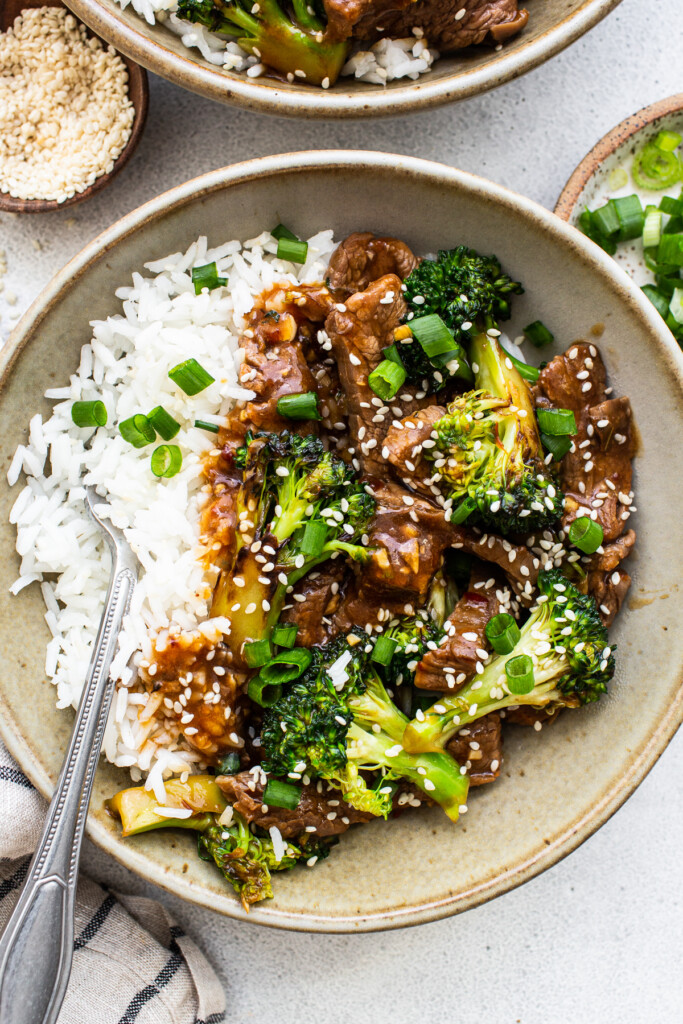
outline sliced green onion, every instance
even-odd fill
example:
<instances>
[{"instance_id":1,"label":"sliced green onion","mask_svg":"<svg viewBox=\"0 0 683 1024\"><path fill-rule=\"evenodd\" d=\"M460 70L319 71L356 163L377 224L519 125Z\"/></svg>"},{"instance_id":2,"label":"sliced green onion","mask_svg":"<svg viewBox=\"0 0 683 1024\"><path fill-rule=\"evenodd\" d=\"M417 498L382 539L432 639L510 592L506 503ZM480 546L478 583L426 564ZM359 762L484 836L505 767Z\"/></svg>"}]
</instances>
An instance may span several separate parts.
<instances>
[{"instance_id":1,"label":"sliced green onion","mask_svg":"<svg viewBox=\"0 0 683 1024\"><path fill-rule=\"evenodd\" d=\"M650 208L645 216L642 239L644 248L649 248L658 246L662 235L663 215L661 211L655 208Z\"/></svg>"},{"instance_id":2,"label":"sliced green onion","mask_svg":"<svg viewBox=\"0 0 683 1024\"><path fill-rule=\"evenodd\" d=\"M611 199L605 204L592 212L592 221L595 228L599 233L608 237L616 236L620 230L620 223L614 203Z\"/></svg>"},{"instance_id":3,"label":"sliced green onion","mask_svg":"<svg viewBox=\"0 0 683 1024\"><path fill-rule=\"evenodd\" d=\"M271 232L271 235L277 240L286 239L294 241L299 241L298 236L285 226L279 223Z\"/></svg>"},{"instance_id":4,"label":"sliced green onion","mask_svg":"<svg viewBox=\"0 0 683 1024\"><path fill-rule=\"evenodd\" d=\"M571 439L565 435L549 435L541 432L541 440L544 448L553 455L553 460L557 462L561 460L570 450L572 445Z\"/></svg>"},{"instance_id":5,"label":"sliced green onion","mask_svg":"<svg viewBox=\"0 0 683 1024\"><path fill-rule=\"evenodd\" d=\"M269 663L262 668L260 675L267 683L278 684L288 682L299 677L307 668L312 660L312 655L309 650L302 648L296 648L291 650L281 652L271 659Z\"/></svg>"},{"instance_id":6,"label":"sliced green onion","mask_svg":"<svg viewBox=\"0 0 683 1024\"><path fill-rule=\"evenodd\" d=\"M219 763L216 770L218 775L233 775L240 771L241 763L239 755L233 751L225 756Z\"/></svg>"},{"instance_id":7,"label":"sliced green onion","mask_svg":"<svg viewBox=\"0 0 683 1024\"><path fill-rule=\"evenodd\" d=\"M455 349L455 339L453 334L438 314L428 314L428 315L412 319L409 325L412 333L419 343L427 356L431 359L436 356L449 353Z\"/></svg>"},{"instance_id":8,"label":"sliced green onion","mask_svg":"<svg viewBox=\"0 0 683 1024\"><path fill-rule=\"evenodd\" d=\"M306 262L308 250L308 243L297 239L282 238L278 239L277 258L302 265Z\"/></svg>"},{"instance_id":9,"label":"sliced green onion","mask_svg":"<svg viewBox=\"0 0 683 1024\"><path fill-rule=\"evenodd\" d=\"M609 175L608 180L609 187L611 191L616 191L628 184L628 173L624 167L617 167L612 170Z\"/></svg>"},{"instance_id":10,"label":"sliced green onion","mask_svg":"<svg viewBox=\"0 0 683 1024\"><path fill-rule=\"evenodd\" d=\"M277 402L277 413L286 418L300 420L320 420L321 416L318 407L318 399L315 392L304 392L282 396Z\"/></svg>"},{"instance_id":11,"label":"sliced green onion","mask_svg":"<svg viewBox=\"0 0 683 1024\"><path fill-rule=\"evenodd\" d=\"M461 503L453 512L450 518L450 522L456 525L459 525L466 521L472 513L477 507L476 501L470 497L466 497Z\"/></svg>"},{"instance_id":12,"label":"sliced green onion","mask_svg":"<svg viewBox=\"0 0 683 1024\"><path fill-rule=\"evenodd\" d=\"M667 152L672 152L679 148L683 140L683 136L676 132L665 130L659 132L654 141L654 145L661 150Z\"/></svg>"},{"instance_id":13,"label":"sliced green onion","mask_svg":"<svg viewBox=\"0 0 683 1024\"><path fill-rule=\"evenodd\" d=\"M675 289L668 308L676 323L683 325L683 287Z\"/></svg>"},{"instance_id":14,"label":"sliced green onion","mask_svg":"<svg viewBox=\"0 0 683 1024\"><path fill-rule=\"evenodd\" d=\"M654 306L659 314L665 319L669 312L669 298L661 292L653 285L648 284L641 287L642 291Z\"/></svg>"},{"instance_id":15,"label":"sliced green onion","mask_svg":"<svg viewBox=\"0 0 683 1024\"><path fill-rule=\"evenodd\" d=\"M386 667L390 664L396 649L398 645L398 641L389 637L381 634L377 639L371 655L371 661Z\"/></svg>"},{"instance_id":16,"label":"sliced green onion","mask_svg":"<svg viewBox=\"0 0 683 1024\"><path fill-rule=\"evenodd\" d=\"M505 672L507 680L507 686L511 694L516 695L524 695L529 693L533 690L535 682L534 678L533 663L531 657L527 655L519 655L509 659L505 664Z\"/></svg>"},{"instance_id":17,"label":"sliced green onion","mask_svg":"<svg viewBox=\"0 0 683 1024\"><path fill-rule=\"evenodd\" d=\"M588 516L584 516L574 520L569 529L569 541L586 554L593 554L602 544L604 535L602 527Z\"/></svg>"},{"instance_id":18,"label":"sliced green onion","mask_svg":"<svg viewBox=\"0 0 683 1024\"><path fill-rule=\"evenodd\" d=\"M251 668L258 668L270 661L272 654L271 642L266 639L262 639L244 643L243 653L246 664Z\"/></svg>"},{"instance_id":19,"label":"sliced green onion","mask_svg":"<svg viewBox=\"0 0 683 1024\"><path fill-rule=\"evenodd\" d=\"M619 242L641 237L644 227L644 214L642 204L638 195L634 194L629 196L611 200L617 215L619 223Z\"/></svg>"},{"instance_id":20,"label":"sliced green onion","mask_svg":"<svg viewBox=\"0 0 683 1024\"><path fill-rule=\"evenodd\" d=\"M161 406L156 406L146 417L163 440L167 441L176 436L180 429L180 424Z\"/></svg>"},{"instance_id":21,"label":"sliced green onion","mask_svg":"<svg viewBox=\"0 0 683 1024\"><path fill-rule=\"evenodd\" d=\"M73 403L71 411L72 421L79 427L96 427L105 426L107 422L107 411L103 402L99 400L92 401L78 401Z\"/></svg>"},{"instance_id":22,"label":"sliced green onion","mask_svg":"<svg viewBox=\"0 0 683 1024\"><path fill-rule=\"evenodd\" d=\"M208 431L214 433L219 433L219 425L211 423L201 420L194 420L194 427Z\"/></svg>"},{"instance_id":23,"label":"sliced green onion","mask_svg":"<svg viewBox=\"0 0 683 1024\"><path fill-rule=\"evenodd\" d=\"M154 441L156 437L156 432L146 416L142 414L135 414L135 415L119 423L118 428L121 435L125 440L136 448L141 448Z\"/></svg>"},{"instance_id":24,"label":"sliced green onion","mask_svg":"<svg viewBox=\"0 0 683 1024\"><path fill-rule=\"evenodd\" d=\"M683 266L683 234L670 234L664 233L661 238L657 252L657 261L661 264L665 264L675 267L679 267Z\"/></svg>"},{"instance_id":25,"label":"sliced green onion","mask_svg":"<svg viewBox=\"0 0 683 1024\"><path fill-rule=\"evenodd\" d=\"M681 200L670 196L664 196L661 200L659 206L659 210L668 215L675 217L679 217L681 214Z\"/></svg>"},{"instance_id":26,"label":"sliced green onion","mask_svg":"<svg viewBox=\"0 0 683 1024\"><path fill-rule=\"evenodd\" d=\"M554 335L539 319L523 328L523 334L529 341L537 347L542 347L554 341Z\"/></svg>"},{"instance_id":27,"label":"sliced green onion","mask_svg":"<svg viewBox=\"0 0 683 1024\"><path fill-rule=\"evenodd\" d=\"M386 360L396 363L398 366L403 367L404 365L397 347L395 343L382 349L382 353Z\"/></svg>"},{"instance_id":28,"label":"sliced green onion","mask_svg":"<svg viewBox=\"0 0 683 1024\"><path fill-rule=\"evenodd\" d=\"M180 448L176 445L169 445L165 444L156 448L151 457L151 468L154 475L160 478L170 478L176 475L180 470L182 466L182 454Z\"/></svg>"},{"instance_id":29,"label":"sliced green onion","mask_svg":"<svg viewBox=\"0 0 683 1024\"><path fill-rule=\"evenodd\" d=\"M260 674L250 680L247 687L247 694L250 699L262 707L267 708L272 706L280 699L282 692L282 688L280 683L264 680Z\"/></svg>"},{"instance_id":30,"label":"sliced green onion","mask_svg":"<svg viewBox=\"0 0 683 1024\"><path fill-rule=\"evenodd\" d=\"M500 345L507 358L509 358L515 368L523 379L533 382L537 381L540 375L539 369L521 361L510 353Z\"/></svg>"},{"instance_id":31,"label":"sliced green onion","mask_svg":"<svg viewBox=\"0 0 683 1024\"><path fill-rule=\"evenodd\" d=\"M177 365L168 371L168 375L186 395L193 396L201 392L214 382L215 378L204 369L194 358L190 358Z\"/></svg>"},{"instance_id":32,"label":"sliced green onion","mask_svg":"<svg viewBox=\"0 0 683 1024\"><path fill-rule=\"evenodd\" d=\"M611 238L601 233L594 224L593 219L593 214L587 208L578 216L578 226L583 233L610 255L614 255L616 251L616 242Z\"/></svg>"},{"instance_id":33,"label":"sliced green onion","mask_svg":"<svg viewBox=\"0 0 683 1024\"><path fill-rule=\"evenodd\" d=\"M512 652L521 638L521 634L517 623L513 617L506 613L500 613L490 619L485 628L485 634L493 650L498 654L504 655Z\"/></svg>"},{"instance_id":34,"label":"sliced green onion","mask_svg":"<svg viewBox=\"0 0 683 1024\"><path fill-rule=\"evenodd\" d=\"M279 623L273 628L271 636L272 643L280 647L290 649L294 647L298 630L298 624Z\"/></svg>"},{"instance_id":35,"label":"sliced green onion","mask_svg":"<svg viewBox=\"0 0 683 1024\"><path fill-rule=\"evenodd\" d=\"M384 401L389 400L394 397L406 379L406 371L403 366L389 359L385 359L368 375L368 385L376 395Z\"/></svg>"},{"instance_id":36,"label":"sliced green onion","mask_svg":"<svg viewBox=\"0 0 683 1024\"><path fill-rule=\"evenodd\" d=\"M656 191L670 187L681 179L681 163L675 153L661 148L653 143L648 143L635 157L632 168L632 174L636 185L647 190Z\"/></svg>"},{"instance_id":37,"label":"sliced green onion","mask_svg":"<svg viewBox=\"0 0 683 1024\"><path fill-rule=\"evenodd\" d=\"M321 553L327 537L328 528L325 522L319 519L309 521L306 525L299 547L302 554L315 557Z\"/></svg>"},{"instance_id":38,"label":"sliced green onion","mask_svg":"<svg viewBox=\"0 0 683 1024\"><path fill-rule=\"evenodd\" d=\"M298 807L301 797L301 788L290 783L275 779L269 779L263 793L262 802L268 806L284 808L290 810L294 810Z\"/></svg>"},{"instance_id":39,"label":"sliced green onion","mask_svg":"<svg viewBox=\"0 0 683 1024\"><path fill-rule=\"evenodd\" d=\"M577 432L577 426L573 410L561 409L545 409L539 408L537 411L537 418L541 431L548 435L575 435Z\"/></svg>"},{"instance_id":40,"label":"sliced green onion","mask_svg":"<svg viewBox=\"0 0 683 1024\"><path fill-rule=\"evenodd\" d=\"M198 267L192 269L191 276L195 291L198 296L204 288L212 290L227 283L227 279L218 275L216 262L214 262Z\"/></svg>"}]
</instances>

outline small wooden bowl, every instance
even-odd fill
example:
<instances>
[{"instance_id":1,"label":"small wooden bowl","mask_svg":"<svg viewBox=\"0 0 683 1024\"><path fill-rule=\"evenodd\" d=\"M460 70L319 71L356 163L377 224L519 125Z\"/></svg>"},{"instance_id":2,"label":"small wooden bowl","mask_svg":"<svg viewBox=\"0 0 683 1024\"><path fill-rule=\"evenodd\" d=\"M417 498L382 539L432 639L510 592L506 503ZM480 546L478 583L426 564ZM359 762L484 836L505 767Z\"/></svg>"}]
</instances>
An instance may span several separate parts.
<instances>
[{"instance_id":1,"label":"small wooden bowl","mask_svg":"<svg viewBox=\"0 0 683 1024\"><path fill-rule=\"evenodd\" d=\"M128 70L128 91L135 113L131 134L126 145L116 160L111 171L100 176L87 188L62 202L39 199L26 200L12 197L0 191L0 211L23 213L35 213L57 211L81 202L105 188L126 164L132 155L141 137L146 119L148 109L149 89L146 71L127 57L119 53ZM67 5L51 0L0 0L0 32L4 32L12 26L16 17L24 10L46 6L63 7ZM89 36L95 34L88 29Z\"/></svg>"}]
</instances>

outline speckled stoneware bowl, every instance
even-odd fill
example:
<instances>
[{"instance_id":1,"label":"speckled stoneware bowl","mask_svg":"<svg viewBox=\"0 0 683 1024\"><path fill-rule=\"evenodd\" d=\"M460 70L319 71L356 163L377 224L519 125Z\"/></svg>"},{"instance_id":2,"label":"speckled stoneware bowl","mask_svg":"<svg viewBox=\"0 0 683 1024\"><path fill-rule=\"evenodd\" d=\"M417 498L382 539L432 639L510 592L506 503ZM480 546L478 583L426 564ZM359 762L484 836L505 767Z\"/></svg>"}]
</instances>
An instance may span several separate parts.
<instances>
[{"instance_id":1,"label":"speckled stoneware bowl","mask_svg":"<svg viewBox=\"0 0 683 1024\"><path fill-rule=\"evenodd\" d=\"M183 87L215 100L274 114L308 118L367 117L405 113L434 106L480 93L511 80L536 67L569 45L601 20L621 0L524 0L530 16L527 28L496 53L491 47L476 47L439 61L433 71L417 80L399 79L382 88L343 77L328 91L295 83L290 85L266 77L255 79L221 70L205 61L196 49L188 50L176 36L161 25L150 26L129 5L124 12L115 0L67 0L69 7L96 32L141 65Z\"/></svg>"},{"instance_id":2,"label":"speckled stoneware bowl","mask_svg":"<svg viewBox=\"0 0 683 1024\"><path fill-rule=\"evenodd\" d=\"M617 809L656 761L683 716L680 561L683 533L680 516L671 514L683 501L680 479L665 439L683 432L683 357L652 308L612 260L550 212L498 186L441 165L395 155L351 152L324 152L271 157L219 170L176 188L130 214L99 237L59 273L22 320L0 356L0 433L5 470L35 410L50 411L43 390L66 380L90 334L88 322L120 310L113 291L146 261L183 248L204 232L212 245L231 237L248 238L283 219L302 236L331 225L339 238L356 229L399 234L419 253L462 242L499 255L505 267L524 282L527 293L517 301L512 330L538 316L555 331L558 350L579 338L591 338L602 347L615 393L630 395L642 441L636 469L638 547L628 566L634 575L632 591L613 632L619 647L618 672L609 696L596 706L563 715L556 725L539 733L526 729L509 729L501 779L472 792L467 815L455 826L436 808L349 830L331 856L314 870L298 869L276 878L276 899L252 908L250 921L286 928L325 931L363 931L424 922L467 909L524 882L574 849ZM44 646L48 639L39 590L32 586L13 599L7 591L19 568L8 513L17 491L1 485L0 498L0 727L8 747L43 793L51 792L71 727L71 714L54 710L54 689L44 681ZM216 871L193 854L193 837L179 833L150 833L124 842L102 806L106 797L127 783L126 772L103 764L97 776L89 821L89 836L126 866L184 898L243 920L246 915Z\"/></svg>"}]
</instances>

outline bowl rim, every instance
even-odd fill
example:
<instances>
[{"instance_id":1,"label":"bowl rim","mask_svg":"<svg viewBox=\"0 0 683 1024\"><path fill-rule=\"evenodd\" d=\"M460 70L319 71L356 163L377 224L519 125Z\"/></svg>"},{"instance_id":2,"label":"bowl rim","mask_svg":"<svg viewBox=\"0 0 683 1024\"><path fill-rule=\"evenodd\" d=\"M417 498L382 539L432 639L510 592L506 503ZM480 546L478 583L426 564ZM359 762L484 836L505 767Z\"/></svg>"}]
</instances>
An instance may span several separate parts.
<instances>
[{"instance_id":1,"label":"bowl rim","mask_svg":"<svg viewBox=\"0 0 683 1024\"><path fill-rule=\"evenodd\" d=\"M603 162L630 139L642 130L661 118L679 112L683 114L683 91L648 105L627 117L607 132L591 149L573 171L562 190L554 208L554 213L565 221L569 222L581 195L587 184L600 168Z\"/></svg>"},{"instance_id":2,"label":"bowl rim","mask_svg":"<svg viewBox=\"0 0 683 1024\"><path fill-rule=\"evenodd\" d=\"M506 51L505 47L482 66L437 79L414 82L406 79L406 85L359 92L357 96L341 90L264 88L258 80L222 72L183 54L178 54L146 35L142 28L132 27L118 15L102 7L98 0L65 0L69 8L94 31L138 63L175 84L211 99L256 111L290 117L327 118L360 118L396 115L429 108L478 94L506 83L535 68L564 49L593 27L619 4L622 0L585 0L557 24L516 51Z\"/></svg>"},{"instance_id":3,"label":"bowl rim","mask_svg":"<svg viewBox=\"0 0 683 1024\"><path fill-rule=\"evenodd\" d=\"M330 150L273 155L218 169L181 184L128 213L94 239L53 277L16 326L0 354L0 389L19 354L70 285L117 244L157 218L205 196L235 184L309 170L371 168L390 171L400 177L430 179L443 188L453 188L492 199L497 203L533 219L564 245L568 245L583 262L622 293L621 298L651 334L683 394L683 354L652 306L621 268L594 243L539 204L497 184L443 164L412 157L375 152ZM683 670L681 666L679 688L665 715L652 726L633 756L627 771L606 786L599 800L563 828L560 834L539 852L506 868L503 872L454 895L400 909L363 916L328 917L311 913L304 915L255 906L248 915L230 894L223 899L180 876L168 875L162 867L152 864L133 846L121 847L92 815L88 817L87 832L90 839L126 867L174 895L233 918L290 930L329 933L378 931L432 921L464 911L519 886L572 852L610 818L650 771L683 720ZM50 797L54 785L32 751L29 741L20 733L0 693L0 737L42 795Z\"/></svg>"}]
</instances>

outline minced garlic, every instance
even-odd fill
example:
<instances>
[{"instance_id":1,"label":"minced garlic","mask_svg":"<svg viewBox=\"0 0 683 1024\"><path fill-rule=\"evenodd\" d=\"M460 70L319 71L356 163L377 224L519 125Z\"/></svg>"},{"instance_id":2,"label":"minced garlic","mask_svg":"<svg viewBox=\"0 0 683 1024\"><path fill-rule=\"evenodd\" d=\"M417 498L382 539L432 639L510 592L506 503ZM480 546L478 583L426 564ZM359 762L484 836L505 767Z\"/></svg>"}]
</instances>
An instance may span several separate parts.
<instances>
[{"instance_id":1,"label":"minced garlic","mask_svg":"<svg viewBox=\"0 0 683 1024\"><path fill-rule=\"evenodd\" d=\"M110 171L130 137L135 111L128 95L128 73L123 61L112 48L87 35L85 28L64 8L45 7L23 11L9 31L0 35L0 191L17 198L64 201L87 188L101 175Z\"/></svg>"}]
</instances>

